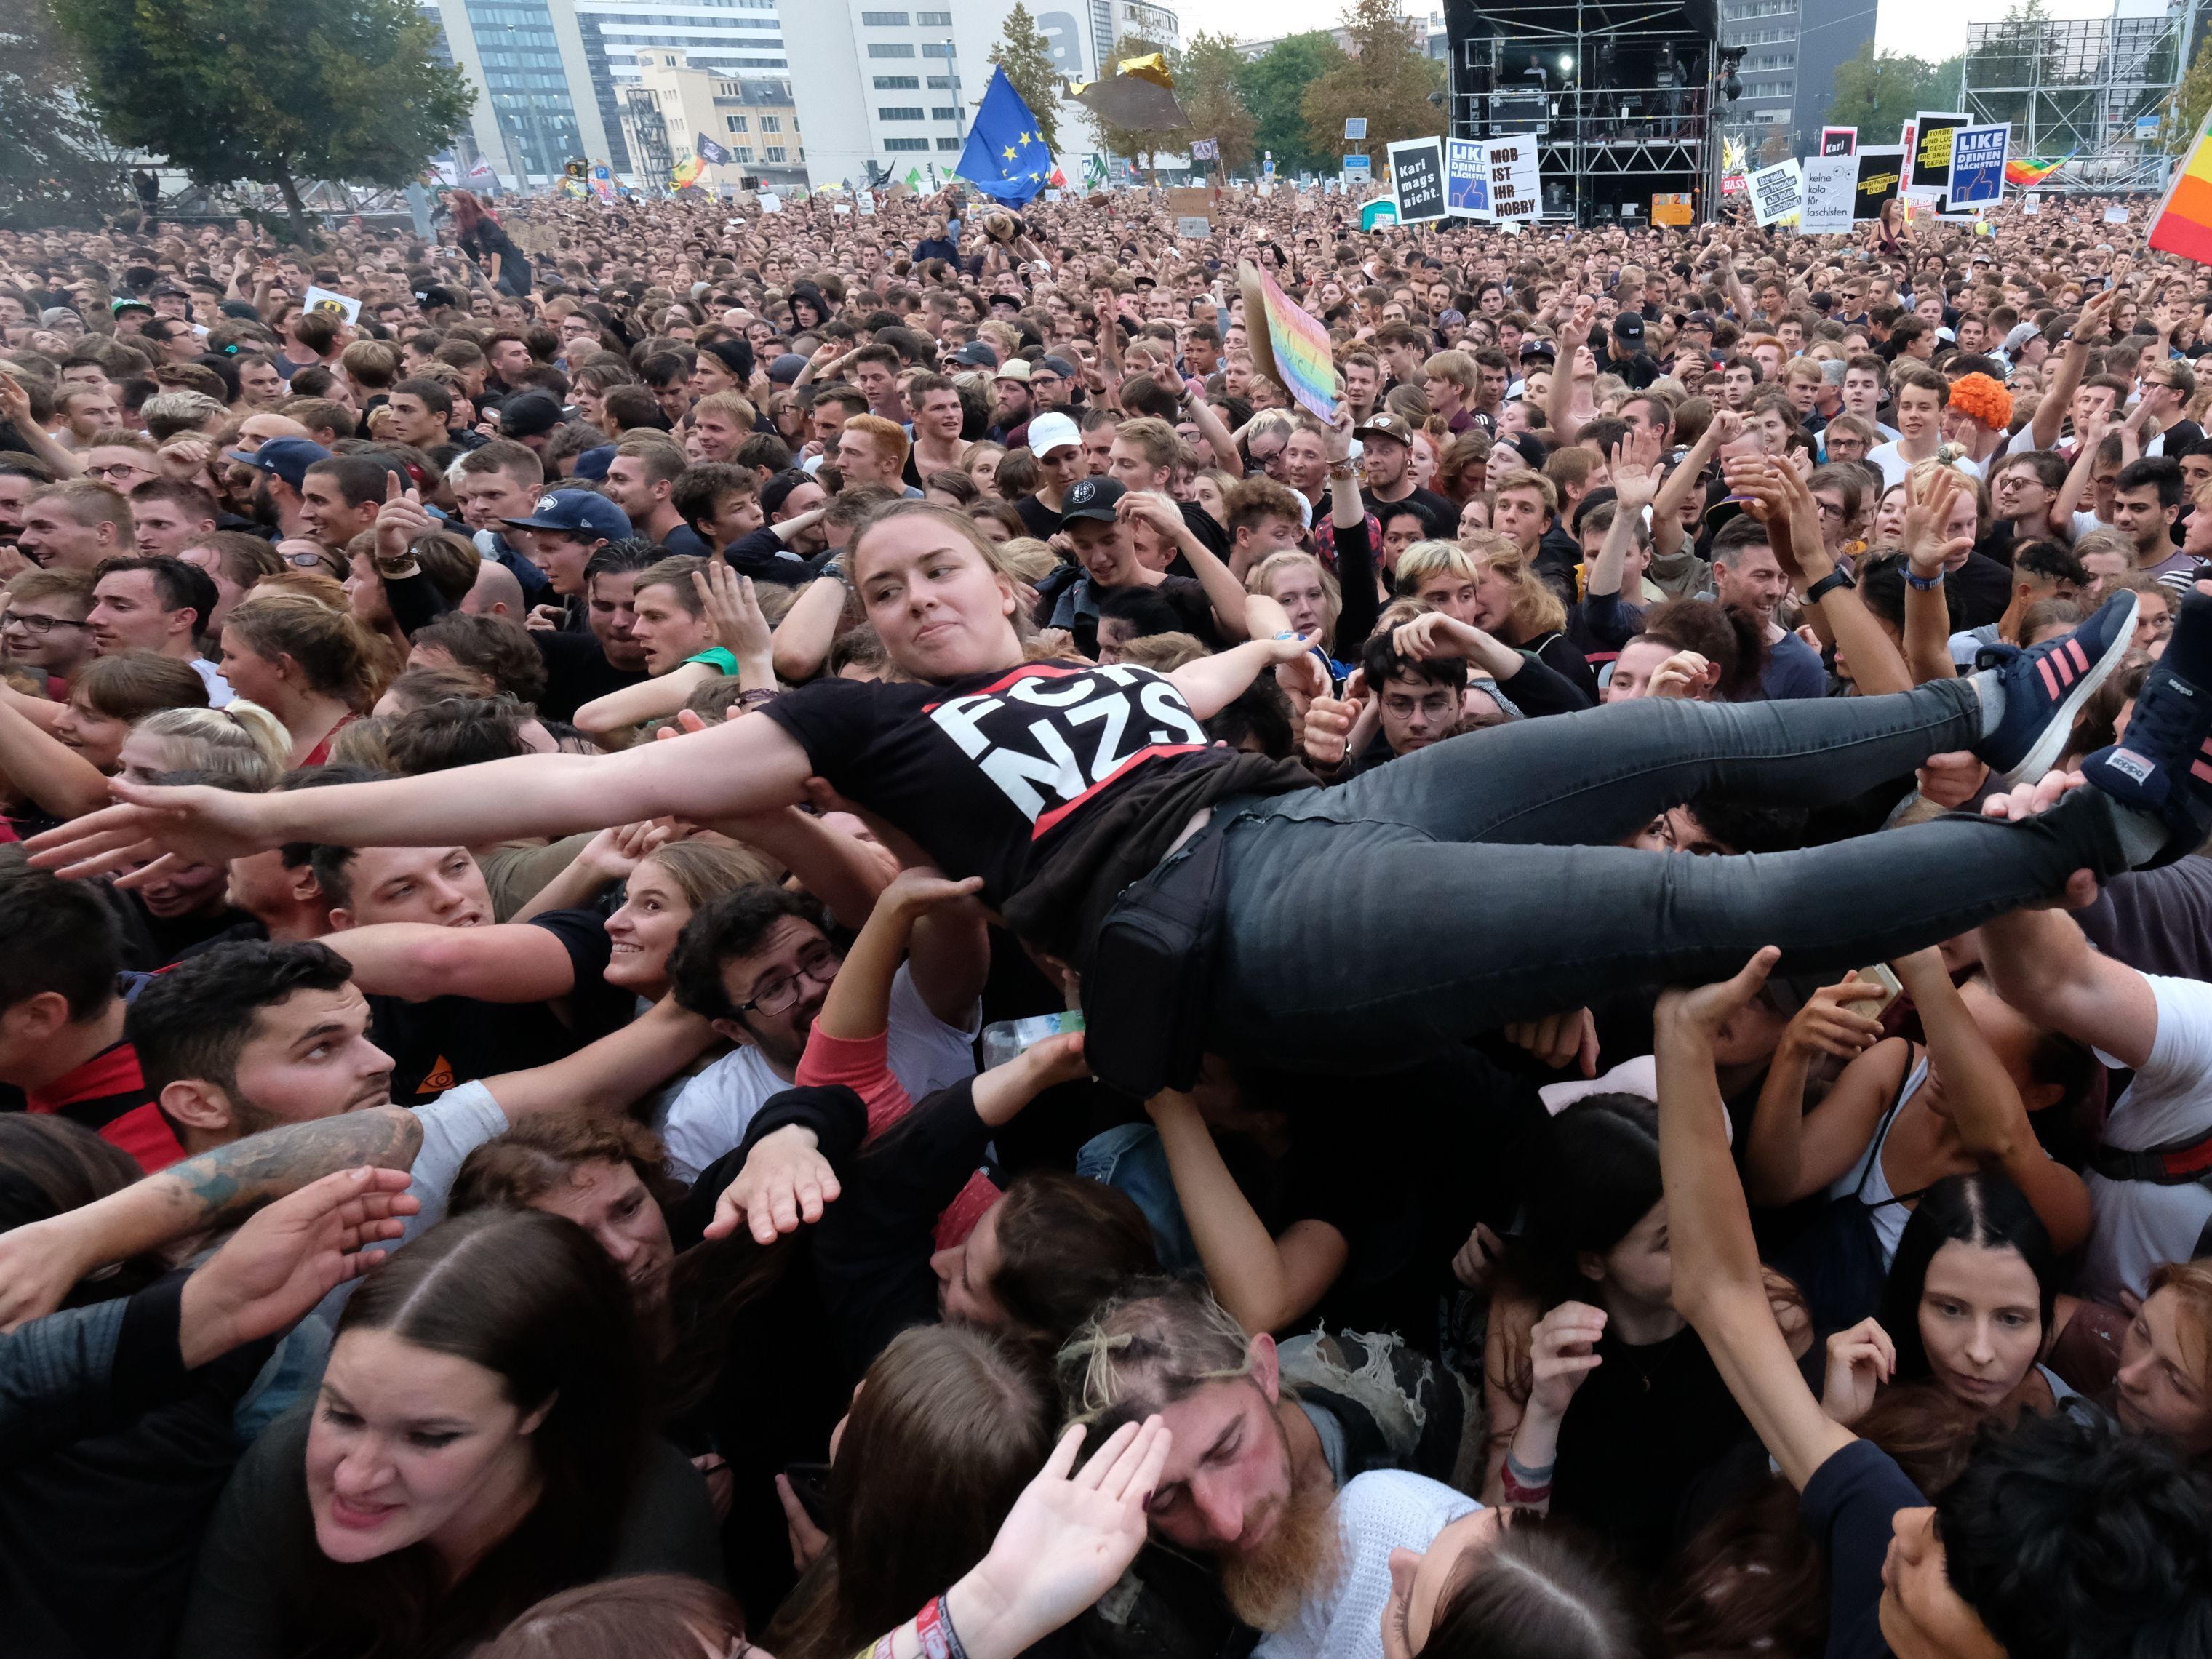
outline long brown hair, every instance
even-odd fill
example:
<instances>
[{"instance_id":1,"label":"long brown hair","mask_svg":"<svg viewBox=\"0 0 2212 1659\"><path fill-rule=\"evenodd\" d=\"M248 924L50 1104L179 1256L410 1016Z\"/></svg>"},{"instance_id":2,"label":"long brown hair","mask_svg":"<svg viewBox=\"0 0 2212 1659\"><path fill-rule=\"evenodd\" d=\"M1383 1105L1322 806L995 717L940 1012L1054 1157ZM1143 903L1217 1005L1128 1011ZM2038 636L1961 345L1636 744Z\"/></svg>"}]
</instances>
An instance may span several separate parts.
<instances>
[{"instance_id":1,"label":"long brown hair","mask_svg":"<svg viewBox=\"0 0 2212 1659\"><path fill-rule=\"evenodd\" d=\"M356 714L368 712L396 667L384 642L374 637L348 610L327 603L316 593L255 589L234 607L225 622L225 635L270 659L287 654L295 661L315 692L343 699Z\"/></svg>"},{"instance_id":2,"label":"long brown hair","mask_svg":"<svg viewBox=\"0 0 2212 1659\"><path fill-rule=\"evenodd\" d=\"M1054 1425L1042 1380L1015 1346L969 1327L937 1325L912 1328L896 1336L872 1365L853 1405L830 1480L831 1547L762 1641L782 1659L838 1659L904 1620L981 1561L1013 1503L1050 1454Z\"/></svg>"},{"instance_id":3,"label":"long brown hair","mask_svg":"<svg viewBox=\"0 0 2212 1659\"><path fill-rule=\"evenodd\" d=\"M452 1587L427 1542L358 1564L333 1563L318 1547L313 1529L266 1541L284 1558L279 1575L289 1597L290 1650L386 1659L447 1652L484 1638L545 1595L595 1577L610 1560L647 1444L639 1345L627 1285L611 1261L584 1230L565 1218L534 1211L490 1210L442 1222L400 1250L351 1296L337 1328L338 1341L353 1330L384 1330L418 1347L469 1361L499 1376L508 1401L523 1413L545 1411L530 1441L541 1491L528 1516Z\"/></svg>"},{"instance_id":4,"label":"long brown hair","mask_svg":"<svg viewBox=\"0 0 2212 1659\"><path fill-rule=\"evenodd\" d=\"M160 708L209 706L207 686L190 664L148 650L136 648L96 658L83 665L70 680L70 699L106 718L133 722Z\"/></svg>"}]
</instances>

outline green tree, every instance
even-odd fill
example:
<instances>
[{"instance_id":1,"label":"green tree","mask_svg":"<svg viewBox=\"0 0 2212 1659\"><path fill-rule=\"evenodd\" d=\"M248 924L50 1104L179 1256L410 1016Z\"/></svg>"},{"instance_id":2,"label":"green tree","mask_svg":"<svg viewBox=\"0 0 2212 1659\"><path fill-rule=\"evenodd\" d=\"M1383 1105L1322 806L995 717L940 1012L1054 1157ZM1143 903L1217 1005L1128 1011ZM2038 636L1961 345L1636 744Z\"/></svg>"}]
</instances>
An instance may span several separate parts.
<instances>
[{"instance_id":1,"label":"green tree","mask_svg":"<svg viewBox=\"0 0 2212 1659\"><path fill-rule=\"evenodd\" d=\"M1190 120L1190 131L1194 138L1214 138L1219 144L1222 174L1250 169L1257 155L1255 145L1256 122L1239 88L1239 76L1246 64L1227 36L1201 33L1193 38L1182 54L1176 71L1178 96Z\"/></svg>"},{"instance_id":2,"label":"green tree","mask_svg":"<svg viewBox=\"0 0 2212 1659\"><path fill-rule=\"evenodd\" d=\"M1307 87L1344 64L1346 56L1328 31L1314 31L1282 39L1261 58L1246 64L1237 82L1255 123L1254 143L1261 150L1272 153L1280 171L1289 173L1331 170L1341 147L1337 138L1319 148L1310 143L1300 105Z\"/></svg>"},{"instance_id":3,"label":"green tree","mask_svg":"<svg viewBox=\"0 0 2212 1659\"><path fill-rule=\"evenodd\" d=\"M275 186L286 202L295 240L309 237L301 182L320 179L394 187L410 182L465 121L475 97L460 70L437 58L438 25L409 0L54 0L54 16L83 62L88 102L116 141L162 155L204 185L246 180Z\"/></svg>"},{"instance_id":4,"label":"green tree","mask_svg":"<svg viewBox=\"0 0 2212 1659\"><path fill-rule=\"evenodd\" d=\"M1125 129L1110 124L1093 111L1091 117L1103 152L1153 170L1158 155L1184 149L1192 136L1188 128L1171 131ZM1110 75L1114 66L1127 59L1158 53L1171 57L1164 45L1134 34L1118 37L1103 73Z\"/></svg>"},{"instance_id":5,"label":"green tree","mask_svg":"<svg viewBox=\"0 0 2212 1659\"><path fill-rule=\"evenodd\" d=\"M1346 118L1364 117L1376 178L1382 177L1384 146L1394 141L1443 132L1448 122L1439 95L1443 90L1443 64L1425 56L1425 41L1415 23L1398 12L1396 0L1350 0L1342 21L1352 44L1350 56L1307 88L1299 103L1311 144L1340 143Z\"/></svg>"},{"instance_id":6,"label":"green tree","mask_svg":"<svg viewBox=\"0 0 2212 1659\"><path fill-rule=\"evenodd\" d=\"M1838 66L1835 77L1836 94L1826 118L1832 125L1856 126L1862 145L1884 145L1896 143L1902 128L1923 107L1954 107L1959 85L1956 61L1941 67L1905 53L1876 52L1870 39L1856 57Z\"/></svg>"},{"instance_id":7,"label":"green tree","mask_svg":"<svg viewBox=\"0 0 2212 1659\"><path fill-rule=\"evenodd\" d=\"M2160 136L2160 147L2168 153L2179 155L2190 146L2212 112L2212 35L2209 35L2167 106Z\"/></svg>"},{"instance_id":8,"label":"green tree","mask_svg":"<svg viewBox=\"0 0 2212 1659\"><path fill-rule=\"evenodd\" d=\"M122 168L112 148L77 100L82 70L67 41L57 30L45 0L21 0L0 11L0 217L12 217L34 209L38 222L51 224L58 217L79 217L123 204Z\"/></svg>"},{"instance_id":9,"label":"green tree","mask_svg":"<svg viewBox=\"0 0 2212 1659\"><path fill-rule=\"evenodd\" d=\"M1048 45L1023 0L1016 0L1006 19L1000 40L989 54L989 62L1006 70L1007 78L1029 107L1048 149L1057 154L1060 142L1058 122L1064 82L1051 57Z\"/></svg>"}]
</instances>

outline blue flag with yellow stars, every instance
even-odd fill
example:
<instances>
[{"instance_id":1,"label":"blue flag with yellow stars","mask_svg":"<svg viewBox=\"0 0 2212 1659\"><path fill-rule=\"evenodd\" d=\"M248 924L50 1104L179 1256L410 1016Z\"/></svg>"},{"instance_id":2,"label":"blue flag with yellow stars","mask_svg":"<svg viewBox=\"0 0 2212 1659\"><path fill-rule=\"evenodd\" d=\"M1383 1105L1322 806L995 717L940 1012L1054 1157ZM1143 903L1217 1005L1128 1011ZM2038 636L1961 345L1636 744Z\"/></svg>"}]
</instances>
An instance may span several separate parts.
<instances>
[{"instance_id":1,"label":"blue flag with yellow stars","mask_svg":"<svg viewBox=\"0 0 2212 1659\"><path fill-rule=\"evenodd\" d=\"M1008 79L1002 66L996 68L978 109L957 171L957 175L984 193L1018 206L1025 204L1042 192L1055 167L1031 111Z\"/></svg>"}]
</instances>

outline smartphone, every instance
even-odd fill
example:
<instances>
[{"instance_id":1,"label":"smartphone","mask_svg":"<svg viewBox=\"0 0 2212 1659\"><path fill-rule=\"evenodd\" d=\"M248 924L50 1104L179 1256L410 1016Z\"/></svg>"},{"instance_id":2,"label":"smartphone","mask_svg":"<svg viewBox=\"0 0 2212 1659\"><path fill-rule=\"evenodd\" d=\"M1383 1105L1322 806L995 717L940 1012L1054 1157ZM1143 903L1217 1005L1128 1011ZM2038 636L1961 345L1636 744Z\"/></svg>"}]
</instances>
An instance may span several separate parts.
<instances>
[{"instance_id":1,"label":"smartphone","mask_svg":"<svg viewBox=\"0 0 2212 1659\"><path fill-rule=\"evenodd\" d=\"M829 1497L830 1464L826 1462L787 1464L784 1474L795 1498L813 1523L825 1533L830 1530L830 1507Z\"/></svg>"},{"instance_id":2,"label":"smartphone","mask_svg":"<svg viewBox=\"0 0 2212 1659\"><path fill-rule=\"evenodd\" d=\"M1861 970L1856 976L1861 979L1878 982L1884 988L1881 996L1841 1004L1842 1007L1870 1018L1879 1019L1903 992L1901 981L1887 963L1877 963L1871 968Z\"/></svg>"}]
</instances>

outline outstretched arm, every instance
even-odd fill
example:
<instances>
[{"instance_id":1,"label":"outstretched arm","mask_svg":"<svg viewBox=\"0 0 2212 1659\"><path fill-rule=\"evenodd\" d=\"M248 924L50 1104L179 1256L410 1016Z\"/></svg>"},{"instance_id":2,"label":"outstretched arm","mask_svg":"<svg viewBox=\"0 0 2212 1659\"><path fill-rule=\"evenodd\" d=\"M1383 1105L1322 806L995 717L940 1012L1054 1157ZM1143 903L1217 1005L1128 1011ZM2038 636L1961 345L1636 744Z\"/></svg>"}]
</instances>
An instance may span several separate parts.
<instances>
[{"instance_id":1,"label":"outstretched arm","mask_svg":"<svg viewBox=\"0 0 2212 1659\"><path fill-rule=\"evenodd\" d=\"M2022 908L1984 924L1984 957L1993 985L2002 998L2030 1019L2089 1045L2136 1070L2149 1063L2157 1035L2158 1004L2149 981L2142 973L2094 950L2075 921L2059 911Z\"/></svg>"},{"instance_id":2,"label":"outstretched arm","mask_svg":"<svg viewBox=\"0 0 2212 1659\"><path fill-rule=\"evenodd\" d=\"M1715 1072L1714 1035L1763 985L1781 952L1769 945L1732 980L1690 990L1669 990L1657 1006L1656 1039L1662 1178L1668 1206L1674 1305L1695 1327L1735 1400L1791 1485L1802 1491L1823 1462L1856 1437L1826 1416L1792 1358L1769 1304L1748 1211L1726 1140L1726 1111Z\"/></svg>"},{"instance_id":3,"label":"outstretched arm","mask_svg":"<svg viewBox=\"0 0 2212 1659\"><path fill-rule=\"evenodd\" d=\"M87 1273L237 1223L259 1207L336 1170L367 1165L398 1170L410 1169L422 1137L420 1120L410 1109L389 1105L273 1128L183 1161L94 1202L0 1234L0 1331L52 1311Z\"/></svg>"},{"instance_id":4,"label":"outstretched arm","mask_svg":"<svg viewBox=\"0 0 2212 1659\"><path fill-rule=\"evenodd\" d=\"M123 802L38 838L33 848L38 864L77 878L115 872L166 852L188 861L216 863L297 840L351 846L480 845L528 836L560 836L669 815L702 822L800 803L811 767L803 747L772 720L746 719L610 756L531 755L410 778L271 794L241 794L202 787L165 788L117 783L112 788Z\"/></svg>"}]
</instances>

